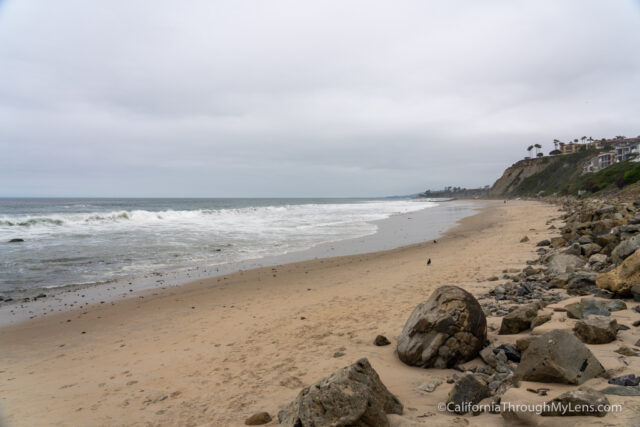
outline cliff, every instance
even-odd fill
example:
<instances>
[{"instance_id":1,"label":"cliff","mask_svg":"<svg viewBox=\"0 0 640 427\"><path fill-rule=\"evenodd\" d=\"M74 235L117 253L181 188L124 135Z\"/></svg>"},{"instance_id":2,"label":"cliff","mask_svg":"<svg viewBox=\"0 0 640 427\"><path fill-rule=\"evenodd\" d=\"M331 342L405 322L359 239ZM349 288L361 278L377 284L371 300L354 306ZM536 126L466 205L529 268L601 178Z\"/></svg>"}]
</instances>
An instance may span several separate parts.
<instances>
[{"instance_id":1,"label":"cliff","mask_svg":"<svg viewBox=\"0 0 640 427\"><path fill-rule=\"evenodd\" d=\"M487 193L487 197L505 197L518 194L518 188L523 180L546 169L557 158L549 157L544 157L540 158L528 159L520 160L505 170L503 174L493 185Z\"/></svg>"},{"instance_id":2,"label":"cliff","mask_svg":"<svg viewBox=\"0 0 640 427\"><path fill-rule=\"evenodd\" d=\"M490 189L487 196L495 198L525 196L531 197L540 195L549 196L555 194L562 194L577 193L583 186L581 178L583 167L586 161L595 154L595 150L583 150L576 153L563 155L521 160L509 167Z\"/></svg>"}]
</instances>

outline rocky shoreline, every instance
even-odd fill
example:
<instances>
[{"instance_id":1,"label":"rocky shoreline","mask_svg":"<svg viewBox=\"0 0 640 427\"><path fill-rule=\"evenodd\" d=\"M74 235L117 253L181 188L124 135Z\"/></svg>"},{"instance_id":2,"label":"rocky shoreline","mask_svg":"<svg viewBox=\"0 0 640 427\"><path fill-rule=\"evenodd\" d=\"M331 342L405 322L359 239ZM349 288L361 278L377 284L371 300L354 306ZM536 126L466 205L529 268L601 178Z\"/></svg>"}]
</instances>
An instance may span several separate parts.
<instances>
[{"instance_id":1,"label":"rocky shoreline","mask_svg":"<svg viewBox=\"0 0 640 427\"><path fill-rule=\"evenodd\" d=\"M557 230L557 236L536 243L538 258L529 260L522 269L504 269L501 276L488 279L500 283L491 290L476 297L458 286L442 286L412 312L398 338L396 355L406 364L426 369L435 368L452 370L446 381L451 384L445 408L449 412L470 417L487 411L508 422L515 421L539 426L543 417L570 416L606 417L616 396L640 396L640 373L629 359L640 356L637 328L640 324L640 221L640 202L631 203L615 200L583 200L565 199L555 201L562 205L563 215L548 222L549 230ZM290 426L351 425L390 426L388 414L403 414L403 404L387 389L365 358L302 390L296 399L278 413L280 424ZM519 409L513 402L522 398L523 389L532 396L541 397L542 410L534 414ZM608 355L619 362L613 367L601 361L602 351L593 350L610 342L616 344ZM245 424L253 425L271 422L271 417L264 413L251 416ZM421 386L420 390L430 393L443 384L439 379ZM635 319L630 325L619 322L616 318L621 312ZM375 345L389 345L389 339L378 335ZM562 393L553 392L554 384L563 384ZM523 235L521 243L526 244L530 239ZM605 379L609 385L595 387Z\"/></svg>"}]
</instances>

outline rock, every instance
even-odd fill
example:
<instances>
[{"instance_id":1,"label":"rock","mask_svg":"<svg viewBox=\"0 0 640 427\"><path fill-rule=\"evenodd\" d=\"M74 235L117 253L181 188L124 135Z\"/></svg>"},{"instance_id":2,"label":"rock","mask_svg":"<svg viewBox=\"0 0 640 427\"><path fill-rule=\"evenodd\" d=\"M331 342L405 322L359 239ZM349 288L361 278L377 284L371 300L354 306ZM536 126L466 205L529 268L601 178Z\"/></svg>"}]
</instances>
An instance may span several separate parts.
<instances>
[{"instance_id":1,"label":"rock","mask_svg":"<svg viewBox=\"0 0 640 427\"><path fill-rule=\"evenodd\" d=\"M516 334L531 327L531 322L536 316L540 308L539 303L531 303L519 307L503 317L499 333L501 335L512 334Z\"/></svg>"},{"instance_id":2,"label":"rock","mask_svg":"<svg viewBox=\"0 0 640 427\"><path fill-rule=\"evenodd\" d=\"M640 377L636 377L633 373L609 379L607 384L612 384L622 386L638 386L640 383Z\"/></svg>"},{"instance_id":3,"label":"rock","mask_svg":"<svg viewBox=\"0 0 640 427\"><path fill-rule=\"evenodd\" d=\"M618 348L615 352L624 356L632 357L636 357L640 356L640 354L635 350L626 346L622 346Z\"/></svg>"},{"instance_id":4,"label":"rock","mask_svg":"<svg viewBox=\"0 0 640 427\"><path fill-rule=\"evenodd\" d=\"M479 303L470 293L456 286L443 286L435 290L426 302L418 305L408 319L398 340L397 350L400 360L409 365L425 367L446 368L471 360L477 356L486 339L487 328L485 316Z\"/></svg>"},{"instance_id":5,"label":"rock","mask_svg":"<svg viewBox=\"0 0 640 427\"><path fill-rule=\"evenodd\" d=\"M345 353L341 351L337 351L335 352L334 352L333 356L334 358L338 358L344 356L345 354Z\"/></svg>"},{"instance_id":6,"label":"rock","mask_svg":"<svg viewBox=\"0 0 640 427\"><path fill-rule=\"evenodd\" d=\"M565 330L553 330L541 336L530 344L526 351L522 354L522 358L515 373L517 378L529 381L550 382L570 384L580 384L589 379L601 375L605 372L603 367L587 347L576 337Z\"/></svg>"},{"instance_id":7,"label":"rock","mask_svg":"<svg viewBox=\"0 0 640 427\"><path fill-rule=\"evenodd\" d=\"M594 315L590 315L576 323L573 330L577 337L583 342L587 344L604 344L615 340L618 330L618 323L614 318L605 316Z\"/></svg>"},{"instance_id":8,"label":"rock","mask_svg":"<svg viewBox=\"0 0 640 427\"><path fill-rule=\"evenodd\" d=\"M520 362L521 358L521 352L511 345L507 344L502 344L493 350L494 354L498 353L501 349L505 354L508 360L518 363Z\"/></svg>"},{"instance_id":9,"label":"rock","mask_svg":"<svg viewBox=\"0 0 640 427\"><path fill-rule=\"evenodd\" d=\"M272 419L270 415L266 412L261 412L255 414L251 416L245 420L245 425L261 425L269 423Z\"/></svg>"},{"instance_id":10,"label":"rock","mask_svg":"<svg viewBox=\"0 0 640 427\"><path fill-rule=\"evenodd\" d=\"M631 294L635 302L640 302L640 284L635 284L631 286L630 291Z\"/></svg>"},{"instance_id":11,"label":"rock","mask_svg":"<svg viewBox=\"0 0 640 427\"><path fill-rule=\"evenodd\" d=\"M595 273L577 273L572 275L570 279L565 287L569 295L588 295L592 290L596 289L596 284L595 280L598 274Z\"/></svg>"},{"instance_id":12,"label":"rock","mask_svg":"<svg viewBox=\"0 0 640 427\"><path fill-rule=\"evenodd\" d=\"M520 239L520 243L524 243L529 241L529 240L528 236L525 235L524 237Z\"/></svg>"},{"instance_id":13,"label":"rock","mask_svg":"<svg viewBox=\"0 0 640 427\"><path fill-rule=\"evenodd\" d=\"M536 245L537 247L541 247L550 246L551 244L551 242L547 239L543 239L545 240L539 241Z\"/></svg>"},{"instance_id":14,"label":"rock","mask_svg":"<svg viewBox=\"0 0 640 427\"><path fill-rule=\"evenodd\" d=\"M568 272L568 270L574 271L574 270L583 266L586 262L580 257L575 255L567 254L556 254L550 258L548 266L551 271L556 274L560 274Z\"/></svg>"},{"instance_id":15,"label":"rock","mask_svg":"<svg viewBox=\"0 0 640 427\"><path fill-rule=\"evenodd\" d=\"M636 235L619 243L613 250L611 253L612 260L615 264L619 264L625 259L636 251L640 246L640 235Z\"/></svg>"},{"instance_id":16,"label":"rock","mask_svg":"<svg viewBox=\"0 0 640 427\"><path fill-rule=\"evenodd\" d=\"M442 380L433 380L426 384L418 387L419 390L427 392L433 392L438 386L442 384Z\"/></svg>"},{"instance_id":17,"label":"rock","mask_svg":"<svg viewBox=\"0 0 640 427\"><path fill-rule=\"evenodd\" d=\"M24 242L24 239L20 238L13 238L9 240L8 243L17 243Z\"/></svg>"},{"instance_id":18,"label":"rock","mask_svg":"<svg viewBox=\"0 0 640 427\"><path fill-rule=\"evenodd\" d=\"M596 283L599 288L611 291L624 297L628 297L632 296L631 289L633 285L640 283L640 250L627 257L617 268L599 275L596 280ZM640 238L640 234L636 237Z\"/></svg>"},{"instance_id":19,"label":"rock","mask_svg":"<svg viewBox=\"0 0 640 427\"><path fill-rule=\"evenodd\" d=\"M472 374L465 374L455 383L448 396L448 400L447 409L459 414L466 414L471 408L467 407L476 404L489 395L489 390L486 382L481 378Z\"/></svg>"},{"instance_id":20,"label":"rock","mask_svg":"<svg viewBox=\"0 0 640 427\"><path fill-rule=\"evenodd\" d=\"M555 237L557 238L552 238L550 242L550 246L553 248L558 248L565 245L567 243L565 239L562 237Z\"/></svg>"},{"instance_id":21,"label":"rock","mask_svg":"<svg viewBox=\"0 0 640 427\"><path fill-rule=\"evenodd\" d=\"M611 385L599 391L604 394L623 396L640 396L640 386L627 386Z\"/></svg>"},{"instance_id":22,"label":"rock","mask_svg":"<svg viewBox=\"0 0 640 427\"><path fill-rule=\"evenodd\" d=\"M531 327L532 329L545 323L551 320L552 316L553 316L552 313L542 313L540 314L539 314L533 319L531 323Z\"/></svg>"},{"instance_id":23,"label":"rock","mask_svg":"<svg viewBox=\"0 0 640 427\"><path fill-rule=\"evenodd\" d=\"M487 281L498 281L499 279L499 277L497 276L492 276L488 278L487 277Z\"/></svg>"},{"instance_id":24,"label":"rock","mask_svg":"<svg viewBox=\"0 0 640 427\"><path fill-rule=\"evenodd\" d=\"M595 254L590 256L588 261L589 265L593 266L594 265L602 265L606 264L608 258L607 255L603 254Z\"/></svg>"},{"instance_id":25,"label":"rock","mask_svg":"<svg viewBox=\"0 0 640 427\"><path fill-rule=\"evenodd\" d=\"M385 346L391 344L391 343L386 337L382 335L377 335L374 341L374 345L379 346Z\"/></svg>"},{"instance_id":26,"label":"rock","mask_svg":"<svg viewBox=\"0 0 640 427\"><path fill-rule=\"evenodd\" d=\"M493 368L497 366L498 361L495 354L494 355L493 349L489 346L487 346L480 351L479 354L481 358L485 363Z\"/></svg>"},{"instance_id":27,"label":"rock","mask_svg":"<svg viewBox=\"0 0 640 427\"><path fill-rule=\"evenodd\" d=\"M302 390L294 401L277 414L280 424L291 427L298 426L345 425L390 426L386 414L402 414L403 408L398 399L388 391L365 357L351 365L341 369L329 376Z\"/></svg>"},{"instance_id":28,"label":"rock","mask_svg":"<svg viewBox=\"0 0 640 427\"><path fill-rule=\"evenodd\" d=\"M532 342L538 338L538 336L532 335L528 335L530 336L523 337L516 340L516 349L522 353L528 348L531 343Z\"/></svg>"},{"instance_id":29,"label":"rock","mask_svg":"<svg viewBox=\"0 0 640 427\"><path fill-rule=\"evenodd\" d=\"M580 319L592 314L594 315L609 316L612 311L618 311L628 308L624 302L617 300L599 300L591 298L582 298L579 303L573 303L565 306L568 318Z\"/></svg>"},{"instance_id":30,"label":"rock","mask_svg":"<svg viewBox=\"0 0 640 427\"><path fill-rule=\"evenodd\" d=\"M541 414L543 416L594 416L603 417L608 413L603 409L609 406L609 401L603 393L589 388L584 387L579 389L570 391L562 394L554 399L546 403L545 408Z\"/></svg>"}]
</instances>

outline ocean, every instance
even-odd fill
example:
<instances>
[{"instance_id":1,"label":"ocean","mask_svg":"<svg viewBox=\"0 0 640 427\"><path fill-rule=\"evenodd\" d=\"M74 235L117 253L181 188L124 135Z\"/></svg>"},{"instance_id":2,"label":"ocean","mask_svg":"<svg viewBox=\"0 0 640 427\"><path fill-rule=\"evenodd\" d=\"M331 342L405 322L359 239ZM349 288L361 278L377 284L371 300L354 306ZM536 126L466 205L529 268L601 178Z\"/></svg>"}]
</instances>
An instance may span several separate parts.
<instances>
[{"instance_id":1,"label":"ocean","mask_svg":"<svg viewBox=\"0 0 640 427\"><path fill-rule=\"evenodd\" d=\"M70 199L0 198L0 295L6 299L27 296L71 286L95 284L138 277L147 274L231 265L244 261L298 252L323 244L372 235L379 229L376 221L394 216L436 207L438 203L433 201L408 199L118 199L76 198ZM24 239L23 243L9 243L10 239Z\"/></svg>"}]
</instances>

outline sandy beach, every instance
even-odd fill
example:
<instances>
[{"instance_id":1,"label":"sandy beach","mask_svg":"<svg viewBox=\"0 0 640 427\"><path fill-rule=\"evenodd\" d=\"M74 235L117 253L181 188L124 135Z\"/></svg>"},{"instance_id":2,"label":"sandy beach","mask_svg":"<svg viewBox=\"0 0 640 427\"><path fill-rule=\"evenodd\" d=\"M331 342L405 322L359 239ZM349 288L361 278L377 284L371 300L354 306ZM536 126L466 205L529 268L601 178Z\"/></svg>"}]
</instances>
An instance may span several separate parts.
<instances>
[{"instance_id":1,"label":"sandy beach","mask_svg":"<svg viewBox=\"0 0 640 427\"><path fill-rule=\"evenodd\" d=\"M436 403L445 400L450 384L445 384L429 395L416 387L435 378L443 379L454 371L408 367L399 361L395 353L396 339L412 309L440 285L455 284L478 296L496 286L496 281L486 281L506 269L523 268L527 259L535 258L536 242L554 235L547 222L559 216L557 206L528 201L490 202L478 213L463 220L437 240L377 253L314 260L235 273L228 276L197 281L180 287L154 291L115 303L106 303L0 328L0 412L8 426L65 425L242 425L246 417L261 410L269 412L277 425L276 413L295 397L301 388L362 357L367 357L387 387L404 403L404 416L389 416L392 425L490 425L503 420L499 415L455 416L437 411ZM387 336L393 345L377 348L372 342L378 333ZM495 336L499 318L489 318L490 340ZM612 414L603 419L588 422L615 421ZM529 243L518 243L524 234L530 237Z\"/></svg>"}]
</instances>

